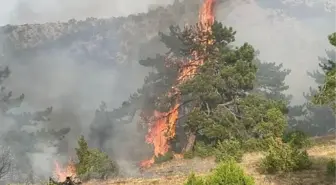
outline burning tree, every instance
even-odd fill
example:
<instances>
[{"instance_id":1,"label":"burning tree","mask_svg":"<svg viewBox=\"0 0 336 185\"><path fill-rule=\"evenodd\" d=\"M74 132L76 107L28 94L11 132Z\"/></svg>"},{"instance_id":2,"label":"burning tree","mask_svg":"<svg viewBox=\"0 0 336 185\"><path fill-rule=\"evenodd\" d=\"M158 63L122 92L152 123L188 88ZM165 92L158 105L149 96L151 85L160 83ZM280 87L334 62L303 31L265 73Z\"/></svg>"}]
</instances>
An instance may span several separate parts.
<instances>
[{"instance_id":1,"label":"burning tree","mask_svg":"<svg viewBox=\"0 0 336 185\"><path fill-rule=\"evenodd\" d=\"M132 95L130 99L125 105L131 105L136 102L142 111L142 121L148 127L147 142L153 145L154 157L140 164L145 168L155 162L155 157L163 156L171 150L178 152L187 152L193 150L195 142L203 142L210 146L214 146L219 142L229 139L237 139L241 141L253 138L262 139L272 136L280 136L286 124L285 114L285 104L279 100L269 100L262 95L258 95L253 92L256 79L257 67L255 63L255 49L247 43L240 47L232 46L236 32L230 27L226 27L214 20L214 0L206 0L201 8L199 23L193 26L187 26L183 29L177 26L171 26L168 34L159 32L159 37L169 50L165 55L158 55L154 58L139 61L141 65L152 68L152 72L145 78L144 85L136 94ZM139 102L144 102L144 106L139 106Z\"/></svg>"},{"instance_id":2,"label":"burning tree","mask_svg":"<svg viewBox=\"0 0 336 185\"><path fill-rule=\"evenodd\" d=\"M104 153L96 149L91 149L88 145L83 136L81 136L78 141L78 148L76 148L76 153L78 162L72 161L74 160L69 160L69 161L65 168L60 165L56 160L55 163L55 175L58 182L52 179L49 179L53 182L57 184L63 184L67 182L75 184L79 184L81 180L85 181L93 178L96 179L104 179L108 177L112 177L117 175L119 171L118 167L114 161L110 160L108 156Z\"/></svg>"}]
</instances>

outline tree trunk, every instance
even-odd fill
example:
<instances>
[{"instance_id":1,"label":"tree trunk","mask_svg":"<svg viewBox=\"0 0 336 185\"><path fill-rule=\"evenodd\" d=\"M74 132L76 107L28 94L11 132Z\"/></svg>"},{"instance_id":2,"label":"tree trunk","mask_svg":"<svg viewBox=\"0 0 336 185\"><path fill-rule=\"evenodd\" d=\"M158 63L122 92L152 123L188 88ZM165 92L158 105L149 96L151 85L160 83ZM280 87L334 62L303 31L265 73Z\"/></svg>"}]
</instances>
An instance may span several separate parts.
<instances>
[{"instance_id":1,"label":"tree trunk","mask_svg":"<svg viewBox=\"0 0 336 185\"><path fill-rule=\"evenodd\" d=\"M184 152L188 152L192 150L194 146L196 138L196 132L191 132L188 137L187 145L186 146Z\"/></svg>"}]
</instances>

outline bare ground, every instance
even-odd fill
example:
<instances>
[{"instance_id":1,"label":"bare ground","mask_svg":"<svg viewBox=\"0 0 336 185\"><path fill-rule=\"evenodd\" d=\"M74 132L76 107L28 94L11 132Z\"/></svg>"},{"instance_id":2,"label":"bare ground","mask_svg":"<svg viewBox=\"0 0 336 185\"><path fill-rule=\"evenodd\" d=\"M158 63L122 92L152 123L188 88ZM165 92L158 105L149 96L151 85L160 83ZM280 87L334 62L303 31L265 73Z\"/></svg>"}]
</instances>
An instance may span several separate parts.
<instances>
[{"instance_id":1,"label":"bare ground","mask_svg":"<svg viewBox=\"0 0 336 185\"><path fill-rule=\"evenodd\" d=\"M260 153L250 153L245 155L241 164L246 173L254 177L257 185L336 185L335 179L326 176L326 164L329 159L336 157L336 150L335 146L336 142L335 135L330 135L332 136L321 137L313 139L314 145L307 151L313 162L312 169L293 173L288 173L272 175L266 175L259 172L258 168L258 164L263 155ZM208 174L216 165L213 158L204 159L196 158L194 159L177 159L158 165L156 165L151 168L144 171L141 178L128 178L116 179L105 181L93 181L83 184L86 185L110 185L114 184L127 185L183 185L190 173L194 172L198 175Z\"/></svg>"}]
</instances>

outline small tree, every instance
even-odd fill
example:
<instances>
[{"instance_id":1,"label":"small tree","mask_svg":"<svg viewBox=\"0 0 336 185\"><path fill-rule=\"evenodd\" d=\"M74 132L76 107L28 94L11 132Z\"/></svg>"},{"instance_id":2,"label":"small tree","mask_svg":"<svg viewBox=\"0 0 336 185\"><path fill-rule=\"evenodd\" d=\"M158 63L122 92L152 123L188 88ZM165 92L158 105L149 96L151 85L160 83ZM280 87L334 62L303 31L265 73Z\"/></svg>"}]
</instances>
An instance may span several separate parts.
<instances>
[{"instance_id":1,"label":"small tree","mask_svg":"<svg viewBox=\"0 0 336 185\"><path fill-rule=\"evenodd\" d=\"M325 73L326 77L325 75L324 84L321 86L319 86L319 92L314 96L313 103L317 104L326 105L330 106L333 110L335 114L336 112L336 89L335 91L336 85L336 65L335 61L329 60L327 64L320 64L321 67ZM336 47L336 32L328 36L329 40L329 41L332 46Z\"/></svg>"},{"instance_id":2,"label":"small tree","mask_svg":"<svg viewBox=\"0 0 336 185\"><path fill-rule=\"evenodd\" d=\"M105 178L108 176L115 176L118 174L119 170L115 162L109 159L108 155L97 149L89 149L88 145L83 136L81 136L78 141L79 148L76 148L76 153L79 161L77 165L77 174L83 178L83 180L87 180L91 178Z\"/></svg>"},{"instance_id":3,"label":"small tree","mask_svg":"<svg viewBox=\"0 0 336 185\"><path fill-rule=\"evenodd\" d=\"M81 136L78 141L78 144L79 148L76 148L76 154L79 161L78 165L76 169L78 174L84 174L89 167L88 164L89 166L88 162L90 157L90 154L87 142L85 141L84 136Z\"/></svg>"}]
</instances>

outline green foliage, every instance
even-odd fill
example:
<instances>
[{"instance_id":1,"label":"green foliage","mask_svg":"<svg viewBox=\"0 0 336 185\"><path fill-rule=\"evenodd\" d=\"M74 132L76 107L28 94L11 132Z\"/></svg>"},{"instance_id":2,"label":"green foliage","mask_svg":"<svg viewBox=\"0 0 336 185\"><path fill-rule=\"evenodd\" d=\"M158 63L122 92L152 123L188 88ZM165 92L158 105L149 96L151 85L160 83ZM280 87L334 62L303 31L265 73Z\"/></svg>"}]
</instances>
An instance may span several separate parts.
<instances>
[{"instance_id":1,"label":"green foliage","mask_svg":"<svg viewBox=\"0 0 336 185\"><path fill-rule=\"evenodd\" d=\"M146 102L142 110L150 115L153 110L166 111L173 107L177 96L171 90L173 86L179 89L179 101L185 115L186 120L181 122L186 132L196 135L196 146L193 146L193 153L185 157L199 156L204 157L214 154L214 149L219 142L216 151L218 160L223 160L231 156L237 155L234 159L239 160L243 151L242 143L225 143L230 140L246 141L252 139L262 141L272 137L281 137L287 124L285 115L287 102L280 98L270 99L262 93L258 95L254 94L257 74L257 65L255 56L257 51L250 44L246 43L238 47L233 46L236 32L230 27L225 27L219 22L215 22L212 27L212 34L204 33L196 26L189 26L181 29L177 26L171 26L168 34L160 33L159 36L164 45L169 49L168 53L139 61L141 65L153 69L145 79L144 86L138 90L137 95L131 97L132 101ZM272 82L262 81L257 88L261 89L269 87L278 94L287 88L283 81L289 70L282 70L282 66L272 64L265 67L269 70L267 74L259 73L266 80L273 69L280 71L279 76L275 77ZM197 65L191 62L200 60L195 57L195 52L204 60L204 65L198 65L195 73L190 79L177 82L179 72L193 65ZM203 43L205 38L210 39L214 42L208 45ZM277 88L274 83L281 81L281 87ZM225 147L232 147L232 152L225 151ZM125 106L131 104L126 102Z\"/></svg>"},{"instance_id":2,"label":"green foliage","mask_svg":"<svg viewBox=\"0 0 336 185\"><path fill-rule=\"evenodd\" d=\"M228 45L234 41L235 31L231 28L224 27L220 22L213 25L213 33L212 38L215 42L206 52L202 51L206 57L203 65L198 67L196 75L178 86L181 92L182 97L184 97L182 101L188 102L187 106L191 108L185 126L186 130L192 132L196 132L197 138L196 143L203 143L207 146L213 146L213 143L234 139L241 140L257 139L259 141L272 137L281 137L287 124L285 114L287 110L286 105L287 103L280 98L273 100L266 96L253 94L248 92L252 92L255 84L257 69L255 62L255 51L253 47L247 43L240 47L232 47ZM282 88L277 89L264 80L259 87L264 88L269 87L275 91L286 90L286 86L282 83ZM232 155L225 152L218 152L217 148L217 155L220 160ZM289 70L283 70L278 80L274 77L274 81L283 81ZM193 46L189 38L180 37L187 40L191 47L197 50L198 42ZM264 67L268 69L275 69L279 70L283 67L274 65ZM191 34L192 30L188 29L181 32L184 34ZM206 156L205 151L212 151L208 149L198 152ZM271 75L269 74L259 74L259 77L265 75ZM219 144L219 151L223 150Z\"/></svg>"},{"instance_id":3,"label":"green foliage","mask_svg":"<svg viewBox=\"0 0 336 185\"><path fill-rule=\"evenodd\" d=\"M336 175L336 164L335 159L330 159L327 164L327 175L330 176L335 177Z\"/></svg>"},{"instance_id":4,"label":"green foliage","mask_svg":"<svg viewBox=\"0 0 336 185\"><path fill-rule=\"evenodd\" d=\"M262 159L261 164L261 168L265 171L269 173L282 172L289 172L302 170L310 168L311 164L312 164L310 160L306 151L301 151L298 149L288 144L284 143L280 140L275 138L271 144L266 156Z\"/></svg>"},{"instance_id":5,"label":"green foliage","mask_svg":"<svg viewBox=\"0 0 336 185\"><path fill-rule=\"evenodd\" d=\"M194 174L196 173L191 173L188 178L186 183L183 185L204 185L206 184L203 178L202 177L198 177Z\"/></svg>"},{"instance_id":6,"label":"green foliage","mask_svg":"<svg viewBox=\"0 0 336 185\"><path fill-rule=\"evenodd\" d=\"M336 47L336 32L332 33L332 34L328 36L329 41L331 45Z\"/></svg>"},{"instance_id":7,"label":"green foliage","mask_svg":"<svg viewBox=\"0 0 336 185\"><path fill-rule=\"evenodd\" d=\"M193 150L186 152L183 155L185 159L190 159L197 156L198 157L205 158L213 155L214 153L214 147L212 145L208 145L201 141L199 141L194 145Z\"/></svg>"},{"instance_id":8,"label":"green foliage","mask_svg":"<svg viewBox=\"0 0 336 185\"><path fill-rule=\"evenodd\" d=\"M319 92L315 95L313 99L313 103L323 105L327 105L331 107L333 110L335 114L336 112L336 65L335 61L333 61L329 60L327 64L325 63L320 65L324 71L325 73L325 77L323 86L319 86ZM328 36L330 44L336 48L336 32Z\"/></svg>"},{"instance_id":9,"label":"green foliage","mask_svg":"<svg viewBox=\"0 0 336 185\"><path fill-rule=\"evenodd\" d=\"M208 157L212 155L213 155L214 151L214 148L210 145L206 145L204 142L200 141L196 143L194 147L194 155L202 158Z\"/></svg>"},{"instance_id":10,"label":"green foliage","mask_svg":"<svg viewBox=\"0 0 336 185\"><path fill-rule=\"evenodd\" d=\"M242 147L245 153L246 152L251 152L264 151L268 149L269 147L269 140L273 139L271 138L259 139L255 138L252 138L248 139L243 142L242 143Z\"/></svg>"},{"instance_id":11,"label":"green foliage","mask_svg":"<svg viewBox=\"0 0 336 185\"><path fill-rule=\"evenodd\" d=\"M335 92L336 84L336 68L334 67L335 68L331 70L326 73L326 75L325 82L323 86L319 87L319 93L315 95L314 100L313 98L313 103L317 104L328 105L334 110L334 114L336 111L336 100L335 102L336 94L336 90Z\"/></svg>"},{"instance_id":12,"label":"green foliage","mask_svg":"<svg viewBox=\"0 0 336 185\"><path fill-rule=\"evenodd\" d=\"M79 175L83 178L81 179L100 178L105 178L108 176L115 176L117 175L119 170L116 164L116 163L109 159L109 157L104 153L96 149L89 149L88 145L83 136L82 135L78 141L79 148L76 148L77 159L78 157L79 162L76 167L78 175Z\"/></svg>"},{"instance_id":13,"label":"green foliage","mask_svg":"<svg viewBox=\"0 0 336 185\"><path fill-rule=\"evenodd\" d=\"M304 96L307 102L302 105L293 107L291 109L290 114L291 127L297 129L304 131L312 136L320 136L335 132L334 131L335 127L335 118L334 113L332 108L331 110L329 104L325 104L321 105L322 102L316 102L316 95L320 94L319 90L311 87L308 93L305 93ZM325 83L326 77L326 73L331 70L332 70L334 61L336 61L336 55L335 50L327 50L326 53L327 57L319 57L320 64L321 70L316 70L312 72L308 72L308 76L312 78L319 87L323 87ZM304 118L302 121L302 116Z\"/></svg>"},{"instance_id":14,"label":"green foliage","mask_svg":"<svg viewBox=\"0 0 336 185\"><path fill-rule=\"evenodd\" d=\"M286 106L283 101L270 100L258 95L250 95L241 100L240 109L244 115L242 121L245 127L249 128L249 135L252 135L257 138L281 137L287 124L286 118L284 114L285 108L286 110Z\"/></svg>"},{"instance_id":15,"label":"green foliage","mask_svg":"<svg viewBox=\"0 0 336 185\"><path fill-rule=\"evenodd\" d=\"M292 96L288 95L287 96L284 92L289 89L289 87L285 82L286 77L290 74L291 70L287 69L283 69L283 64L277 64L273 62L264 63L257 59L256 58L255 63L257 66L258 70L256 74L256 80L255 91L259 93L264 95L266 97L273 100L282 100L286 102L286 104L289 104L291 99L292 99Z\"/></svg>"},{"instance_id":16,"label":"green foliage","mask_svg":"<svg viewBox=\"0 0 336 185\"><path fill-rule=\"evenodd\" d=\"M195 174L191 174L188 179L185 185L238 185L255 185L253 177L246 175L244 172L237 163L233 160L227 160L229 161L222 162L218 165L216 169L209 175L205 177L196 177Z\"/></svg>"},{"instance_id":17,"label":"green foliage","mask_svg":"<svg viewBox=\"0 0 336 185\"><path fill-rule=\"evenodd\" d=\"M284 143L288 143L289 144L293 147L294 147L301 149L310 146L311 142L309 139L309 137L302 131L296 130L284 134L282 139Z\"/></svg>"},{"instance_id":18,"label":"green foliage","mask_svg":"<svg viewBox=\"0 0 336 185\"><path fill-rule=\"evenodd\" d=\"M172 160L173 158L174 157L172 152L171 151L167 151L169 152L165 153L165 155L160 155L157 157L156 155L154 159L155 163L159 164L165 162Z\"/></svg>"},{"instance_id":19,"label":"green foliage","mask_svg":"<svg viewBox=\"0 0 336 185\"><path fill-rule=\"evenodd\" d=\"M242 160L243 154L242 143L236 140L225 140L223 141L218 143L216 147L215 152L216 160L217 162L230 160L232 159L238 162L239 162Z\"/></svg>"},{"instance_id":20,"label":"green foliage","mask_svg":"<svg viewBox=\"0 0 336 185\"><path fill-rule=\"evenodd\" d=\"M261 96L253 95L249 95L236 102L239 111L239 115L233 112L226 107L219 106L212 111L210 115L207 115L206 112L199 109L195 109L190 113L186 123L188 128L197 129L199 135L201 135L200 139L204 139L207 146L213 146L206 142L210 141L215 142L227 140L231 138L239 140L245 140L253 142L255 149L265 148L263 140L272 137L281 137L287 124L286 119L282 111L286 108L281 101L270 100ZM245 146L241 148L249 148Z\"/></svg>"}]
</instances>

